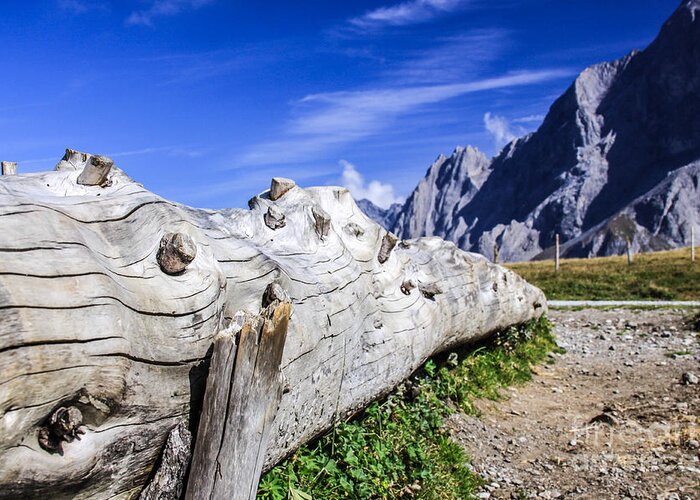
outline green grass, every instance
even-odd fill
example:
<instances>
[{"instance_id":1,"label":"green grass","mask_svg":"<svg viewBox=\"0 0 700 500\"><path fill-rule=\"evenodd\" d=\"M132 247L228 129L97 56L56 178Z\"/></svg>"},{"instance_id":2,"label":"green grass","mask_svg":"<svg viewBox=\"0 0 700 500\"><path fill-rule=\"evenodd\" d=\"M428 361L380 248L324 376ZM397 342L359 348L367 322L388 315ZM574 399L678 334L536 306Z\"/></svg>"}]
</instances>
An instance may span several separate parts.
<instances>
[{"instance_id":1,"label":"green grass","mask_svg":"<svg viewBox=\"0 0 700 500\"><path fill-rule=\"evenodd\" d=\"M468 458L461 447L451 439L443 427L443 419L456 410L475 414L474 398L499 399L501 387L528 381L531 377L531 366L544 360L548 352L558 349L551 332L551 325L545 317L517 328L511 328L471 352L455 353L428 361L420 371L385 399L372 404L355 418L338 424L332 431L315 442L303 447L262 477L257 498L280 499L394 498L402 496L431 499L469 498L482 481L468 469Z\"/></svg>"},{"instance_id":2,"label":"green grass","mask_svg":"<svg viewBox=\"0 0 700 500\"><path fill-rule=\"evenodd\" d=\"M689 248L671 251L635 255L633 265L628 265L626 257L608 257L589 259L565 259L561 261L559 273L555 273L553 261L540 261L506 264L509 268L515 271L528 281L542 289L549 300L700 300L700 262L690 263Z\"/></svg>"}]
</instances>

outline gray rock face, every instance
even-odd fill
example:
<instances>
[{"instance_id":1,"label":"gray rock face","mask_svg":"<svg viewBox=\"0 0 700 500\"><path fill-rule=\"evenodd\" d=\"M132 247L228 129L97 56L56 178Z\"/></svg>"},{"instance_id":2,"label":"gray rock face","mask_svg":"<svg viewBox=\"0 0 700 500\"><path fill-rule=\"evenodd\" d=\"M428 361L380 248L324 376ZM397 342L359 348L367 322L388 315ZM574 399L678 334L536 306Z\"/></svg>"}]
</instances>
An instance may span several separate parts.
<instances>
[{"instance_id":1,"label":"gray rock face","mask_svg":"<svg viewBox=\"0 0 700 500\"><path fill-rule=\"evenodd\" d=\"M700 160L672 172L652 190L639 197L615 214L562 246L562 255L566 257L571 256L612 255L625 253L629 239L633 252L642 252L666 250L682 245L690 239L691 228L694 221L697 228L700 217ZM538 258L548 258L553 251L547 248Z\"/></svg>"},{"instance_id":2,"label":"gray rock face","mask_svg":"<svg viewBox=\"0 0 700 500\"><path fill-rule=\"evenodd\" d=\"M482 186L490 174L489 159L477 149L470 146L464 148L457 148L449 158L441 155L437 158L406 202L397 217L393 229L399 236L411 238L434 235L449 239L449 235L456 231L455 216L469 202Z\"/></svg>"},{"instance_id":3,"label":"gray rock face","mask_svg":"<svg viewBox=\"0 0 700 500\"><path fill-rule=\"evenodd\" d=\"M617 61L594 65L584 70L564 94L554 102L538 131L510 143L490 162L472 148L459 149L449 158L440 156L403 207L392 229L402 239L434 234L457 243L461 248L491 256L495 242L504 261L525 260L549 256L555 233L559 233L568 256L588 256L624 253L629 237L635 250L656 250L686 245L691 225L700 223L700 201L696 161L700 159L700 16L700 0L684 1L663 27L657 38L642 52L634 52Z\"/></svg>"}]
</instances>

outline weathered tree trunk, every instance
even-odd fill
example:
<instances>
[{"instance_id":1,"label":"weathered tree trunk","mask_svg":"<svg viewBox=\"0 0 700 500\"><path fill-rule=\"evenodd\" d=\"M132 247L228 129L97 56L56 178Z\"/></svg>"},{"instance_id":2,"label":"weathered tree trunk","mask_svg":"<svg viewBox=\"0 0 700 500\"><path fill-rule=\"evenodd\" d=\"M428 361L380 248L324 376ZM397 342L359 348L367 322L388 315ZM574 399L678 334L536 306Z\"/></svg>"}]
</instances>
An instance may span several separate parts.
<instances>
[{"instance_id":1,"label":"weathered tree trunk","mask_svg":"<svg viewBox=\"0 0 700 500\"><path fill-rule=\"evenodd\" d=\"M303 189L278 180L274 202L266 192L250 200L250 210L198 210L169 202L147 191L113 166L96 186L77 183L82 170L111 164L105 157L92 162L87 154L69 151L54 172L0 176L0 497L127 498L142 491L173 427L199 415L212 343L227 329L238 311L257 314L263 293L273 281L289 293L292 311L280 366L288 386L271 425L263 469L271 465L337 421L391 390L430 356L539 315L546 305L542 293L513 273L435 237L395 243L394 238L360 212L346 189L328 187ZM238 380L215 388L231 393ZM205 411L218 414L219 401ZM227 419L226 427L243 422ZM259 468L258 456L248 458Z\"/></svg>"}]
</instances>

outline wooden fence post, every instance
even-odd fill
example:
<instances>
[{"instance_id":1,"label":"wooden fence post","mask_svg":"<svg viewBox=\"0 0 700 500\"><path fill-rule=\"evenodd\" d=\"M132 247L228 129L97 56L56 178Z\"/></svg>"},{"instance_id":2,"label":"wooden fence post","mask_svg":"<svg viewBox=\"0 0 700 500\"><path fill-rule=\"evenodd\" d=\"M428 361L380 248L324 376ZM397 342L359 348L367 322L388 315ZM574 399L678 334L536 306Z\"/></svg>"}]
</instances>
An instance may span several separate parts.
<instances>
[{"instance_id":1,"label":"wooden fence post","mask_svg":"<svg viewBox=\"0 0 700 500\"><path fill-rule=\"evenodd\" d=\"M560 264L560 237L558 233L555 236L555 272L559 272Z\"/></svg>"},{"instance_id":2,"label":"wooden fence post","mask_svg":"<svg viewBox=\"0 0 700 500\"><path fill-rule=\"evenodd\" d=\"M15 162L3 161L1 163L2 175L15 175L17 170L17 163Z\"/></svg>"},{"instance_id":3,"label":"wooden fence post","mask_svg":"<svg viewBox=\"0 0 700 500\"><path fill-rule=\"evenodd\" d=\"M628 265L632 265L633 261L632 244L630 239L627 239L627 255Z\"/></svg>"},{"instance_id":4,"label":"wooden fence post","mask_svg":"<svg viewBox=\"0 0 700 500\"><path fill-rule=\"evenodd\" d=\"M202 410L185 498L189 500L207 500L214 499L247 500L255 499L264 461L271 425L277 412L283 391L283 381L280 368L291 310L291 304L273 298L271 304L263 309L258 316L244 318L242 326L224 331L215 340Z\"/></svg>"}]
</instances>

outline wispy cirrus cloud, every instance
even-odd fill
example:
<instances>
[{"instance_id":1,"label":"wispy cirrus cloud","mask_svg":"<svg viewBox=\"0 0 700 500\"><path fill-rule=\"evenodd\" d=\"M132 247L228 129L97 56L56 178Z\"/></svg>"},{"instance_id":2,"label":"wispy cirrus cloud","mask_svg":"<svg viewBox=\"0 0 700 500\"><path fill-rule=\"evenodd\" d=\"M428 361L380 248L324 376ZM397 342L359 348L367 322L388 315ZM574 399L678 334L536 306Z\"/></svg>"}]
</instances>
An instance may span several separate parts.
<instances>
[{"instance_id":1,"label":"wispy cirrus cloud","mask_svg":"<svg viewBox=\"0 0 700 500\"><path fill-rule=\"evenodd\" d=\"M480 71L485 64L489 63L501 56L511 44L508 31L501 29L478 29L439 39L439 44L426 49L412 52L397 64L385 71L382 76L406 84L446 82L462 80Z\"/></svg>"},{"instance_id":2,"label":"wispy cirrus cloud","mask_svg":"<svg viewBox=\"0 0 700 500\"><path fill-rule=\"evenodd\" d=\"M468 4L468 0L409 0L397 4L381 7L367 12L360 16L349 20L349 25L363 30L372 29L379 29L388 26L403 26L427 22L442 15L458 10Z\"/></svg>"},{"instance_id":3,"label":"wispy cirrus cloud","mask_svg":"<svg viewBox=\"0 0 700 500\"><path fill-rule=\"evenodd\" d=\"M110 6L107 2L100 0L58 0L57 3L59 8L71 14L78 15L97 10L108 11Z\"/></svg>"},{"instance_id":4,"label":"wispy cirrus cloud","mask_svg":"<svg viewBox=\"0 0 700 500\"><path fill-rule=\"evenodd\" d=\"M544 114L533 114L535 115L530 115L513 119L512 122L515 123L521 123L528 124L539 123L544 120L545 116Z\"/></svg>"},{"instance_id":5,"label":"wispy cirrus cloud","mask_svg":"<svg viewBox=\"0 0 700 500\"><path fill-rule=\"evenodd\" d=\"M133 11L126 20L127 25L137 25L152 26L154 18L172 16L179 14L183 11L197 9L212 3L215 0L152 0L149 7L145 9Z\"/></svg>"},{"instance_id":6,"label":"wispy cirrus cloud","mask_svg":"<svg viewBox=\"0 0 700 500\"><path fill-rule=\"evenodd\" d=\"M366 90L331 92L308 95L296 103L297 115L284 126L282 139L256 145L235 162L241 165L292 164L320 158L336 147L354 142L377 133L388 127L400 116L419 111L422 107L473 93L535 84L571 76L571 71L563 69L545 69L545 70L513 72L499 77L480 79L459 83L402 87L388 87Z\"/></svg>"},{"instance_id":7,"label":"wispy cirrus cloud","mask_svg":"<svg viewBox=\"0 0 700 500\"><path fill-rule=\"evenodd\" d=\"M234 49L230 48L207 51L184 53L171 53L136 59L135 63L147 65L148 71L158 75L157 80L159 85L195 84L200 82L250 70L251 66L259 69L282 60L289 61L304 57L305 53L299 46L291 42L274 40L239 46Z\"/></svg>"}]
</instances>

